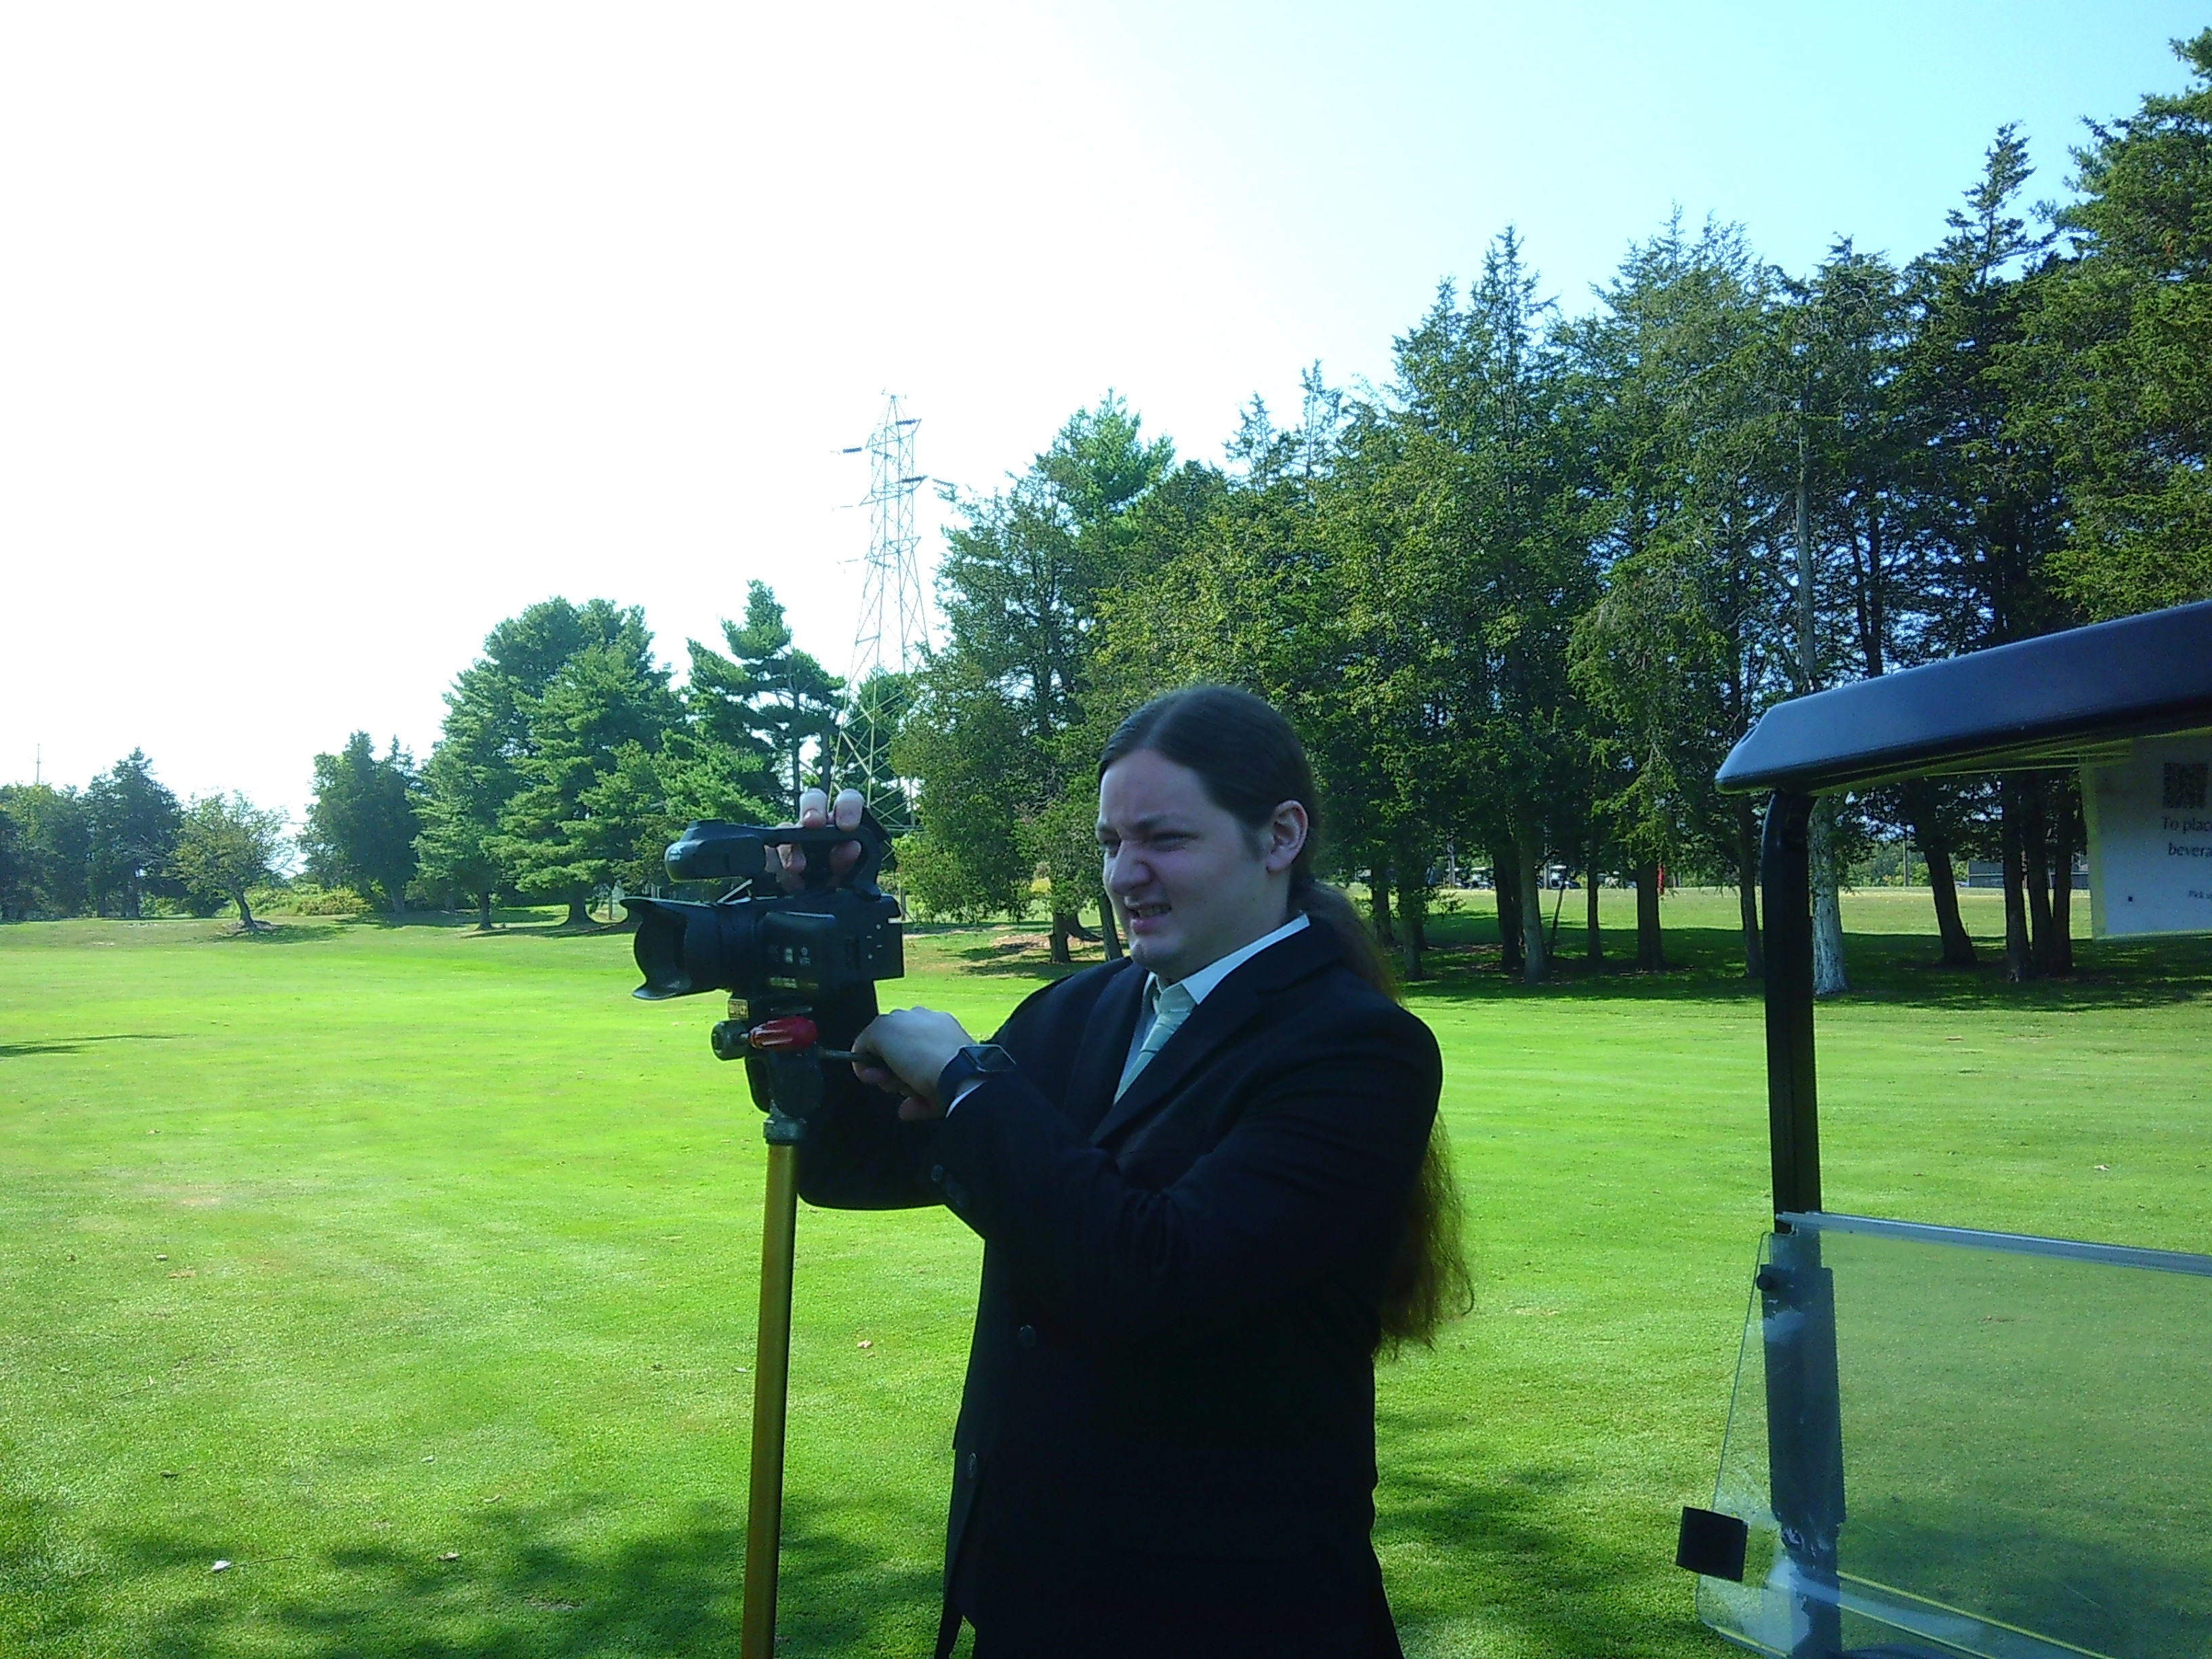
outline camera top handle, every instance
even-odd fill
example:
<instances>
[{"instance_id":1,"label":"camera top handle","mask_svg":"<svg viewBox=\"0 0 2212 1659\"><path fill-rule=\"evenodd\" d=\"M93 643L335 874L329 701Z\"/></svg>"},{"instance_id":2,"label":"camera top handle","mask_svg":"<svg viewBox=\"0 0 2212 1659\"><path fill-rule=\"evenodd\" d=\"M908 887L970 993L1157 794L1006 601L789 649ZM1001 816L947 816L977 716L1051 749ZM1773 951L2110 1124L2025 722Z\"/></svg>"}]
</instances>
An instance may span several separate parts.
<instances>
[{"instance_id":1,"label":"camera top handle","mask_svg":"<svg viewBox=\"0 0 2212 1659\"><path fill-rule=\"evenodd\" d=\"M866 811L854 829L742 826L719 820L695 821L667 850L665 863L675 880L713 880L772 878L777 872L769 856L769 848L784 845L809 851L801 890L825 890L834 884L829 850L849 842L860 843L860 858L839 885L869 899L881 896L878 878L890 848L889 838L872 813Z\"/></svg>"}]
</instances>

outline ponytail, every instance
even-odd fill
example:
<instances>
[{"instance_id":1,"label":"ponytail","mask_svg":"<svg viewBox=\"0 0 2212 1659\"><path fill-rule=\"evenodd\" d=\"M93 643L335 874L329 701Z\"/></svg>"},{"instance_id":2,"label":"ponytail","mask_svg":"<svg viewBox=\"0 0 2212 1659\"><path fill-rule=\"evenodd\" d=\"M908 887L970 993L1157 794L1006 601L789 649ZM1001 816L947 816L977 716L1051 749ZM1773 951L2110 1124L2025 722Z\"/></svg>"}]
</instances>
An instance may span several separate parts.
<instances>
[{"instance_id":1,"label":"ponytail","mask_svg":"<svg viewBox=\"0 0 2212 1659\"><path fill-rule=\"evenodd\" d=\"M1314 877L1309 868L1294 868L1291 897L1291 908L1305 915L1312 924L1327 927L1334 937L1349 966L1366 984L1393 1000L1401 1000L1396 972L1347 896L1337 888Z\"/></svg>"}]
</instances>

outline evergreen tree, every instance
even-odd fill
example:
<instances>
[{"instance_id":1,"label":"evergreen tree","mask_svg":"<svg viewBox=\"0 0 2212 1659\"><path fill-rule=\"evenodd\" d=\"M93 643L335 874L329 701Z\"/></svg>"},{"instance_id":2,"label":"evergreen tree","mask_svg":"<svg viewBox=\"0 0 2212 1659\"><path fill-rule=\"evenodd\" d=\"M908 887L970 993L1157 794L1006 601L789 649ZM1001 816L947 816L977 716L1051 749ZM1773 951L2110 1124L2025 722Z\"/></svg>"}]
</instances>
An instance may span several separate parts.
<instances>
[{"instance_id":1,"label":"evergreen tree","mask_svg":"<svg viewBox=\"0 0 2212 1659\"><path fill-rule=\"evenodd\" d=\"M1567 360L1546 331L1552 310L1510 228L1492 245L1463 307L1447 287L1421 325L1398 343L1400 419L1407 435L1403 495L1430 506L1419 515L1432 569L1418 582L1407 623L1420 617L1438 671L1406 704L1408 716L1441 705L1458 759L1449 798L1460 803L1462 831L1491 845L1499 886L1519 898L1519 965L1531 981L1544 977L1547 951L1537 886L1550 849L1578 847L1587 829L1589 738L1580 696L1567 671L1571 623L1595 592L1591 526L1572 471L1574 426L1565 402ZM1436 848L1414 848L1404 878L1425 884L1422 870Z\"/></svg>"},{"instance_id":2,"label":"evergreen tree","mask_svg":"<svg viewBox=\"0 0 2212 1659\"><path fill-rule=\"evenodd\" d=\"M827 672L814 657L796 647L782 608L767 583L750 581L744 621L721 623L727 654L690 641L690 668L684 700L692 743L720 744L737 761L735 774L752 797L787 804L778 816L795 817L799 793L828 768L827 746L835 734L842 681Z\"/></svg>"},{"instance_id":3,"label":"evergreen tree","mask_svg":"<svg viewBox=\"0 0 2212 1659\"><path fill-rule=\"evenodd\" d=\"M1784 499L1794 447L1783 443L1774 368L1774 280L1735 227L1708 225L1693 238L1677 223L1632 250L1595 314L1567 325L1562 337L1575 368L1570 395L1586 436L1579 472L1596 507L1606 599L1587 619L1576 652L1577 679L1615 728L1603 748L1608 804L1637 880L1639 964L1663 964L1657 889L1664 864L1708 861L1736 873L1747 972L1761 971L1757 897L1758 826L1753 803L1721 798L1711 784L1719 761L1788 683L1778 627L1784 593L1778 568L1790 529Z\"/></svg>"},{"instance_id":4,"label":"evergreen tree","mask_svg":"<svg viewBox=\"0 0 2212 1659\"><path fill-rule=\"evenodd\" d=\"M27 837L9 813L4 802L0 802L0 922L25 920L30 905L31 882L25 847Z\"/></svg>"},{"instance_id":5,"label":"evergreen tree","mask_svg":"<svg viewBox=\"0 0 2212 1659\"><path fill-rule=\"evenodd\" d=\"M421 830L418 779L412 757L392 738L386 753L380 758L367 732L356 731L337 754L318 754L313 760L314 796L299 841L310 878L325 886L346 886L368 896L379 895L395 916L404 914L407 886L417 872L416 840Z\"/></svg>"},{"instance_id":6,"label":"evergreen tree","mask_svg":"<svg viewBox=\"0 0 2212 1659\"><path fill-rule=\"evenodd\" d=\"M76 915L89 904L90 826L84 797L74 789L41 784L0 786L0 805L15 827L19 870L15 912L18 918Z\"/></svg>"},{"instance_id":7,"label":"evergreen tree","mask_svg":"<svg viewBox=\"0 0 2212 1659\"><path fill-rule=\"evenodd\" d=\"M638 847L665 825L665 807L620 783L605 783L630 746L654 755L680 716L666 671L654 664L641 610L622 611L620 630L611 642L586 644L561 665L542 693L520 703L528 720L528 751L516 765L524 784L505 807L493 850L525 893L567 902L567 925L585 925L591 891L625 878L639 881Z\"/></svg>"},{"instance_id":8,"label":"evergreen tree","mask_svg":"<svg viewBox=\"0 0 2212 1659\"><path fill-rule=\"evenodd\" d=\"M1027 739L1014 705L957 659L933 663L922 676L921 696L893 747L894 765L901 774L921 780L917 828L898 844L899 875L905 893L924 915L973 922L1000 916L1025 917L1032 908L1031 881L1036 861L1019 818L1020 798L989 763L990 756L1019 754Z\"/></svg>"},{"instance_id":9,"label":"evergreen tree","mask_svg":"<svg viewBox=\"0 0 2212 1659\"><path fill-rule=\"evenodd\" d=\"M2183 93L2146 96L2135 115L2091 125L2091 143L2075 151L2080 200L2058 216L2080 257L2052 271L2027 328L2011 421L2026 443L2055 447L2071 501L2071 537L2051 561L2054 584L2094 617L2116 617L2212 596L2212 29L2172 46L2191 74Z\"/></svg>"},{"instance_id":10,"label":"evergreen tree","mask_svg":"<svg viewBox=\"0 0 2212 1659\"><path fill-rule=\"evenodd\" d=\"M2014 205L2032 173L2025 145L2014 128L2002 128L1987 153L1983 175L1948 216L1950 235L1909 269L1917 324L1904 363L1904 385L1924 422L1923 465L1933 538L1943 560L1941 603L1930 617L1931 635L1949 653L2002 644L2070 625L2079 615L2053 585L2051 557L2064 535L2067 511L2048 434L2015 416L2027 344L2055 274L2040 262L2052 239L2030 231ZM2010 781L2000 791L1999 827L2006 899L2008 975L2029 979L2057 958L2043 778L2031 775Z\"/></svg>"},{"instance_id":11,"label":"evergreen tree","mask_svg":"<svg viewBox=\"0 0 2212 1659\"><path fill-rule=\"evenodd\" d=\"M137 750L92 781L83 797L85 820L88 896L97 914L106 915L112 904L121 916L140 916L144 896L160 883L175 843L182 812L173 794L153 777L151 764L142 750Z\"/></svg>"},{"instance_id":12,"label":"evergreen tree","mask_svg":"<svg viewBox=\"0 0 2212 1659\"><path fill-rule=\"evenodd\" d=\"M502 857L501 814L526 783L521 767L532 753L529 709L571 658L588 644L611 644L620 638L633 616L605 599L592 599L580 607L556 595L498 624L485 638L482 656L459 675L446 696L447 711L441 737L424 770L418 855L422 879L474 898L481 928L489 928L493 896L513 882L513 872Z\"/></svg>"}]
</instances>

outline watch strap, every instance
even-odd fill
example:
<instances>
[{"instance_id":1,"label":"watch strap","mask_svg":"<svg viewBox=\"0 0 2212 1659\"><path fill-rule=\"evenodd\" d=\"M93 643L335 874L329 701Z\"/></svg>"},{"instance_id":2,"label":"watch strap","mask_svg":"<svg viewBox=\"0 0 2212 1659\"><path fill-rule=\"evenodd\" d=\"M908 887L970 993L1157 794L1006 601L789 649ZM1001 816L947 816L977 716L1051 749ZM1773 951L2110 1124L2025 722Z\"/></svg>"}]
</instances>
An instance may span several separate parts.
<instances>
[{"instance_id":1,"label":"watch strap","mask_svg":"<svg viewBox=\"0 0 2212 1659\"><path fill-rule=\"evenodd\" d=\"M1013 1071L1014 1059L1001 1047L994 1043L964 1045L943 1068L937 1081L937 1097L941 1106L949 1103L954 1092L968 1081Z\"/></svg>"}]
</instances>

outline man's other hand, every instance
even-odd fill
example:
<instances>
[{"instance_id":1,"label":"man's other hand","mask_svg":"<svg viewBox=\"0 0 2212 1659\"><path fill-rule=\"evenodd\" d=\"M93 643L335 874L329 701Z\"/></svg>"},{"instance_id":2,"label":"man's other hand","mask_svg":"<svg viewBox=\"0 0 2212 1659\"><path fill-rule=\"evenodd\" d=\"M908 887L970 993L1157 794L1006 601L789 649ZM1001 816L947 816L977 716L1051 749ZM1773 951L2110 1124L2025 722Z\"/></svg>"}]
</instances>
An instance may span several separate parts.
<instances>
[{"instance_id":1,"label":"man's other hand","mask_svg":"<svg viewBox=\"0 0 2212 1659\"><path fill-rule=\"evenodd\" d=\"M834 821L837 829L857 829L866 804L859 792L848 789L839 792L833 806L823 790L811 787L801 794L799 828L823 828ZM796 891L802 886L807 856L805 849L787 845L776 848L781 864L779 882L784 891ZM857 840L837 844L829 850L834 884L842 882L859 862L863 850Z\"/></svg>"}]
</instances>

